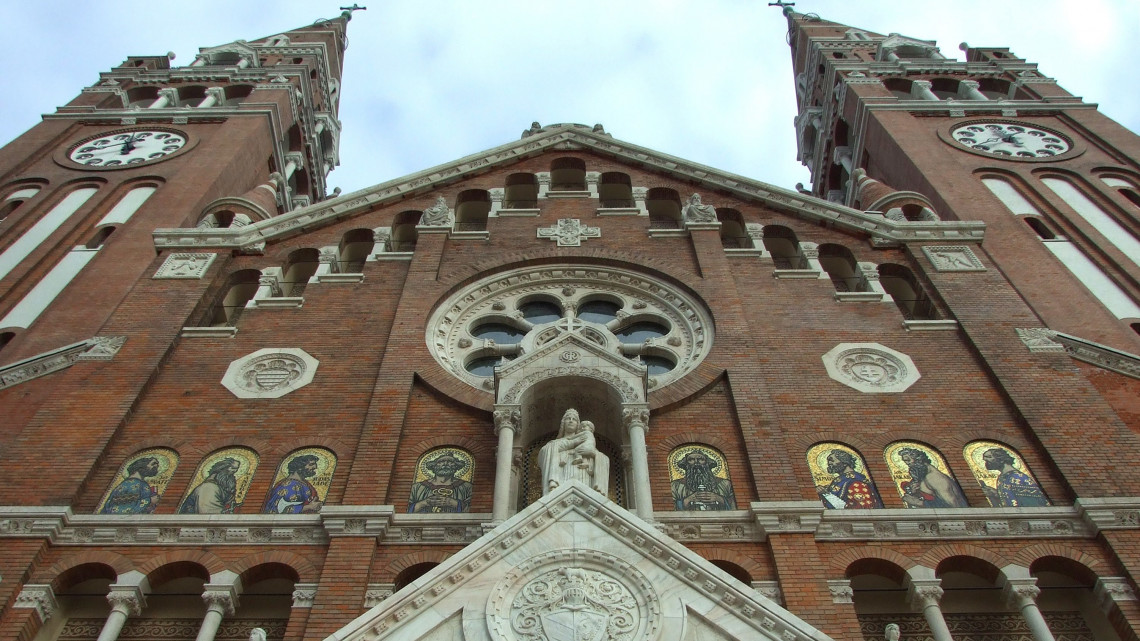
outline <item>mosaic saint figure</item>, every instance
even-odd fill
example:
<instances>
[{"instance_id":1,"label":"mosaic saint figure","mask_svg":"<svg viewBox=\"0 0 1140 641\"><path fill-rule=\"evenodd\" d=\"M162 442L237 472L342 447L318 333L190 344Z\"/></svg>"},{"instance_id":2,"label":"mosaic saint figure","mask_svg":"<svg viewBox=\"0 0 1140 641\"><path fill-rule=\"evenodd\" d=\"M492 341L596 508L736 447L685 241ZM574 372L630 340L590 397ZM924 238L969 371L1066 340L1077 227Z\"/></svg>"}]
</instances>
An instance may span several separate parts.
<instances>
[{"instance_id":1,"label":"mosaic saint figure","mask_svg":"<svg viewBox=\"0 0 1140 641\"><path fill-rule=\"evenodd\" d=\"M833 447L826 453L825 466L827 476L820 478L819 472L813 470L817 485L817 492L825 506L830 509L882 508L882 504L874 485L868 476L857 468L866 468L855 454L844 449ZM808 453L810 463L814 454L818 454L818 445Z\"/></svg>"},{"instance_id":2,"label":"mosaic saint figure","mask_svg":"<svg viewBox=\"0 0 1140 641\"><path fill-rule=\"evenodd\" d=\"M271 489L262 510L263 513L286 514L318 513L323 505L318 489L308 480L317 474L320 460L316 454L305 454L294 457L287 464L287 476L277 481Z\"/></svg>"},{"instance_id":3,"label":"mosaic saint figure","mask_svg":"<svg viewBox=\"0 0 1140 641\"><path fill-rule=\"evenodd\" d=\"M917 444L899 444L888 448L887 461L899 483L899 491L905 506L913 508L938 508L969 507L968 503L959 485L953 477L942 470L947 468L941 456ZM905 470L900 468L892 453L897 454L897 459L905 466Z\"/></svg>"},{"instance_id":4,"label":"mosaic saint figure","mask_svg":"<svg viewBox=\"0 0 1140 641\"><path fill-rule=\"evenodd\" d=\"M159 500L171 478L178 462L178 455L172 450L164 448L154 448L142 451L125 460L116 477L116 482L107 491L96 510L97 514L150 514L155 512Z\"/></svg>"},{"instance_id":5,"label":"mosaic saint figure","mask_svg":"<svg viewBox=\"0 0 1140 641\"><path fill-rule=\"evenodd\" d=\"M156 489L148 480L158 475L160 468L158 458L151 456L136 459L126 467L127 476L108 495L98 513L103 514L149 514L155 511L159 497Z\"/></svg>"},{"instance_id":6,"label":"mosaic saint figure","mask_svg":"<svg viewBox=\"0 0 1140 641\"><path fill-rule=\"evenodd\" d=\"M1004 507L1034 507L1052 505L1033 477L1015 467L1016 461L1008 451L998 446L985 450L982 456L986 469L998 472L995 487L982 486L992 505Z\"/></svg>"},{"instance_id":7,"label":"mosaic saint figure","mask_svg":"<svg viewBox=\"0 0 1140 641\"><path fill-rule=\"evenodd\" d=\"M178 510L182 514L227 514L236 512L243 503L255 470L258 464L258 455L252 450L242 447L233 447L211 453L200 463Z\"/></svg>"},{"instance_id":8,"label":"mosaic saint figure","mask_svg":"<svg viewBox=\"0 0 1140 641\"><path fill-rule=\"evenodd\" d=\"M682 476L671 481L671 491L676 511L684 511L735 510L736 506L734 492L722 459L717 461L701 446L683 446L670 455L674 476L678 470Z\"/></svg>"},{"instance_id":9,"label":"mosaic saint figure","mask_svg":"<svg viewBox=\"0 0 1140 641\"><path fill-rule=\"evenodd\" d=\"M408 513L460 513L469 511L473 490L472 483L460 475L471 477L471 462L463 460L455 454L459 450L445 449L443 453L429 458L425 454L426 461L422 459L420 466L430 474L412 485L408 509Z\"/></svg>"},{"instance_id":10,"label":"mosaic saint figure","mask_svg":"<svg viewBox=\"0 0 1140 641\"><path fill-rule=\"evenodd\" d=\"M593 423L589 421L580 421L578 412L574 409L567 409L561 421L558 437L545 444L539 452L538 460L542 474L542 483L544 495L560 485L575 479L604 495L609 491L609 457L597 450Z\"/></svg>"}]
</instances>

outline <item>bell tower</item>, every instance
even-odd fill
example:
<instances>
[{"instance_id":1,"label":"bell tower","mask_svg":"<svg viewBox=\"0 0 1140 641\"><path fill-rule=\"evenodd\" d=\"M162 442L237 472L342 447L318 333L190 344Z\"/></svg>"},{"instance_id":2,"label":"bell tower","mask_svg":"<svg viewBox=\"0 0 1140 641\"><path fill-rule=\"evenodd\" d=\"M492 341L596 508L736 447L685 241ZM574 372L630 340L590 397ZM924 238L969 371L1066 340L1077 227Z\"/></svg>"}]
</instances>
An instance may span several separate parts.
<instances>
[{"instance_id":1,"label":"bell tower","mask_svg":"<svg viewBox=\"0 0 1140 641\"><path fill-rule=\"evenodd\" d=\"M0 365L93 337L154 257L154 228L241 226L324 200L326 175L337 165L340 124L337 116L346 26L352 11L344 11L339 17L252 41L241 40L201 50L187 66L172 67L173 56L131 56L69 102L0 151ZM49 308L74 310L64 314L43 314Z\"/></svg>"},{"instance_id":2,"label":"bell tower","mask_svg":"<svg viewBox=\"0 0 1140 641\"><path fill-rule=\"evenodd\" d=\"M988 225L982 251L1005 273L1045 326L1134 352L1140 344L1140 138L1106 116L1006 48L961 46L965 61L944 55L935 42L893 34L883 35L829 21L786 8L799 112L795 120L799 160L810 169L813 195L917 227L934 220L978 220ZM883 191L895 192L895 197L884 200Z\"/></svg>"}]
</instances>

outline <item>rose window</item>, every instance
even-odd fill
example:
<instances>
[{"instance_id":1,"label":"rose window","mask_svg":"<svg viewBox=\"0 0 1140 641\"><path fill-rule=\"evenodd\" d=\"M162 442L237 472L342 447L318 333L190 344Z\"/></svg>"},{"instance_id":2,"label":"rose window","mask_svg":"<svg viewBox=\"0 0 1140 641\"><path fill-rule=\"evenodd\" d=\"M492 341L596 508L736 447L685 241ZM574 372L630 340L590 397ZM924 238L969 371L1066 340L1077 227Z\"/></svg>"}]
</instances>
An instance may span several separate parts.
<instances>
[{"instance_id":1,"label":"rose window","mask_svg":"<svg viewBox=\"0 0 1140 641\"><path fill-rule=\"evenodd\" d=\"M548 266L518 269L479 281L450 296L437 307L428 325L427 343L437 361L460 379L482 389L492 389L495 368L529 353L570 332L602 349L646 366L650 389L667 385L693 369L711 349L712 323L706 308L687 292L640 273L611 268Z\"/></svg>"}]
</instances>

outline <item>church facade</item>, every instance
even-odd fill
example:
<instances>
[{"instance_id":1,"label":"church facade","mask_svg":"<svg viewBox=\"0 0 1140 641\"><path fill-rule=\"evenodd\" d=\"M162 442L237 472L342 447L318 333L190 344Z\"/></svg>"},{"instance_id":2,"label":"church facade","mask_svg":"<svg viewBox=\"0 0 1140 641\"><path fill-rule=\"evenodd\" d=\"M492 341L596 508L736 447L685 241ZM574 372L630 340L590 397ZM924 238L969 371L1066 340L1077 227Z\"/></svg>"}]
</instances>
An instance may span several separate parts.
<instances>
[{"instance_id":1,"label":"church facade","mask_svg":"<svg viewBox=\"0 0 1140 641\"><path fill-rule=\"evenodd\" d=\"M351 194L326 195L325 177L338 162L340 72L350 14L266 38L207 48L184 68L163 57L130 58L0 152L0 405L6 418L0 445L7 499L0 501L0 635L25 641L182 639L551 641L917 639L1137 639L1140 555L1140 313L1140 140L1007 50L967 48L964 62L945 58L933 42L868 32L786 9L799 107L796 138L813 187L791 191L641 147L592 125L532 123L516 141Z\"/></svg>"}]
</instances>

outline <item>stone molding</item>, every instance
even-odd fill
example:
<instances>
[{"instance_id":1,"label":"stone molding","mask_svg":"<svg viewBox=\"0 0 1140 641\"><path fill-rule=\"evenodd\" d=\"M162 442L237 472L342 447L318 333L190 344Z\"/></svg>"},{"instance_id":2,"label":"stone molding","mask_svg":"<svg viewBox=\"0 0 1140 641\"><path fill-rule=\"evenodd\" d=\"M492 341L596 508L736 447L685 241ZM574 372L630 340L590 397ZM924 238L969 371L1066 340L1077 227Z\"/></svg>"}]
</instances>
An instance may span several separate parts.
<instances>
[{"instance_id":1,"label":"stone molding","mask_svg":"<svg viewBox=\"0 0 1140 641\"><path fill-rule=\"evenodd\" d=\"M827 581L829 591L831 595L833 603L842 604L852 604L854 593L850 579L836 579Z\"/></svg>"},{"instance_id":2,"label":"stone molding","mask_svg":"<svg viewBox=\"0 0 1140 641\"><path fill-rule=\"evenodd\" d=\"M1036 353L1061 352L1065 351L1064 346L1058 343L1053 341L1054 332L1046 328L1014 328L1017 336L1030 352Z\"/></svg>"},{"instance_id":3,"label":"stone molding","mask_svg":"<svg viewBox=\"0 0 1140 641\"><path fill-rule=\"evenodd\" d=\"M1030 351L1035 353L1064 352L1073 358L1126 376L1140 379L1140 356L1120 350L1075 336L1051 330L1047 328L1015 328L1017 335Z\"/></svg>"},{"instance_id":4,"label":"stone molding","mask_svg":"<svg viewBox=\"0 0 1140 641\"><path fill-rule=\"evenodd\" d=\"M896 246L905 242L942 240L961 243L978 243L983 240L985 224L977 221L934 221L902 224L885 218L691 162L571 125L556 125L526 138L350 194L331 199L241 228L205 229L159 229L154 232L155 248L186 250L190 248L228 250L259 247L269 240L290 236L303 228L308 230L366 212L377 206L397 202L413 194L515 162L520 158L545 149L586 150L693 182L710 190L757 202L804 219L871 237L881 246Z\"/></svg>"},{"instance_id":5,"label":"stone molding","mask_svg":"<svg viewBox=\"0 0 1140 641\"><path fill-rule=\"evenodd\" d=\"M537 231L537 238L542 239L555 240L558 247L579 247L584 239L601 238L601 229L597 227L590 227L582 224L579 219L572 219L564 218L558 220L556 224L549 227L540 227Z\"/></svg>"},{"instance_id":6,"label":"stone molding","mask_svg":"<svg viewBox=\"0 0 1140 641\"><path fill-rule=\"evenodd\" d=\"M51 586L47 584L25 584L11 607L21 609L32 609L36 611L41 623L45 622L54 615L58 608L58 604Z\"/></svg>"},{"instance_id":7,"label":"stone molding","mask_svg":"<svg viewBox=\"0 0 1140 641\"><path fill-rule=\"evenodd\" d=\"M0 390L65 369L80 361L110 361L126 341L126 336L97 336L0 367Z\"/></svg>"},{"instance_id":8,"label":"stone molding","mask_svg":"<svg viewBox=\"0 0 1140 641\"><path fill-rule=\"evenodd\" d=\"M383 601L392 596L394 592L394 584L390 583L374 583L368 585L365 592L364 605L364 609L370 609L378 605Z\"/></svg>"},{"instance_id":9,"label":"stone molding","mask_svg":"<svg viewBox=\"0 0 1140 641\"><path fill-rule=\"evenodd\" d=\"M1138 601L1137 595L1126 577L1099 577L1094 587L1094 596L1103 611L1109 612L1113 605L1129 601Z\"/></svg>"},{"instance_id":10,"label":"stone molding","mask_svg":"<svg viewBox=\"0 0 1140 641\"><path fill-rule=\"evenodd\" d=\"M321 523L326 531L329 538L348 537L366 537L378 539L382 539L389 528L396 510L393 506L325 506L319 515Z\"/></svg>"}]
</instances>

